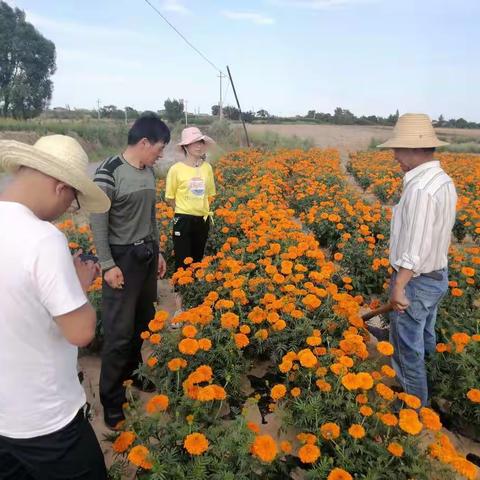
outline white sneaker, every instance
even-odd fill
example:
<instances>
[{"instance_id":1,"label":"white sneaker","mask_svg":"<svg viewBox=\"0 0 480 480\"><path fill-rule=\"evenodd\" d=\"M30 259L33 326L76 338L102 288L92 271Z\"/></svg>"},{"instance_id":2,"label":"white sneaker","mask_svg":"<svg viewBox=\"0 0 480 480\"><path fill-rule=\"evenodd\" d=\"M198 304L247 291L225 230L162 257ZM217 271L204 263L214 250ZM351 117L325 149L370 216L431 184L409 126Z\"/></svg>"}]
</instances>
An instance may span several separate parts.
<instances>
[{"instance_id":1,"label":"white sneaker","mask_svg":"<svg viewBox=\"0 0 480 480\"><path fill-rule=\"evenodd\" d=\"M173 320L170 324L170 328L173 329L177 329L181 328L182 325L181 322L173 322ZM174 319L185 310L181 309L177 309L179 310L176 310L173 316L172 320Z\"/></svg>"}]
</instances>

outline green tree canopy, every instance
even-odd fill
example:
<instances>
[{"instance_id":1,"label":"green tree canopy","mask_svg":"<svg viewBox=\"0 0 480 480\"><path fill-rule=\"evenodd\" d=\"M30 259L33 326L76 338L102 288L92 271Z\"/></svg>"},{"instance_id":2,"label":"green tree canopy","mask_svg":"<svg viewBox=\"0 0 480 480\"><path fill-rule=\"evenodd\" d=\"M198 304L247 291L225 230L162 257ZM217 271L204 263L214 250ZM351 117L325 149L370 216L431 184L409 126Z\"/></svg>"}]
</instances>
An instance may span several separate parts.
<instances>
[{"instance_id":1,"label":"green tree canopy","mask_svg":"<svg viewBox=\"0 0 480 480\"><path fill-rule=\"evenodd\" d=\"M25 13L17 8L13 9L5 2L0 0L0 106L3 116L13 116L17 118L30 118L40 114L52 97L53 84L50 78L56 70L56 56L54 43L44 37L36 30L34 26L25 20Z\"/></svg>"},{"instance_id":2,"label":"green tree canopy","mask_svg":"<svg viewBox=\"0 0 480 480\"><path fill-rule=\"evenodd\" d=\"M183 102L175 99L171 100L169 97L164 103L165 111L165 116L168 122L174 123L182 119L184 114L184 106Z\"/></svg>"}]
</instances>

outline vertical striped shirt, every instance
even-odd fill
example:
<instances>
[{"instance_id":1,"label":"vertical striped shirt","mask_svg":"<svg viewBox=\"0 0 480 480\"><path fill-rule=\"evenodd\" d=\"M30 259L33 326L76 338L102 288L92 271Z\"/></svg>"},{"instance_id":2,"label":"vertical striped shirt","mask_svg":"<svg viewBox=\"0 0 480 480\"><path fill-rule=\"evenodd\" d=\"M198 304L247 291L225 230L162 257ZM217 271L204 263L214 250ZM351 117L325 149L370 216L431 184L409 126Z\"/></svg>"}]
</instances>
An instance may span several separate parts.
<instances>
[{"instance_id":1,"label":"vertical striped shirt","mask_svg":"<svg viewBox=\"0 0 480 480\"><path fill-rule=\"evenodd\" d=\"M453 181L442 169L439 161L429 161L418 166L405 174L402 195L398 204L394 207L391 222L390 255L390 262L393 268L398 271L402 267L413 271L415 276L444 268L448 266L448 251L451 239L451 233L455 222L457 195Z\"/></svg>"}]
</instances>

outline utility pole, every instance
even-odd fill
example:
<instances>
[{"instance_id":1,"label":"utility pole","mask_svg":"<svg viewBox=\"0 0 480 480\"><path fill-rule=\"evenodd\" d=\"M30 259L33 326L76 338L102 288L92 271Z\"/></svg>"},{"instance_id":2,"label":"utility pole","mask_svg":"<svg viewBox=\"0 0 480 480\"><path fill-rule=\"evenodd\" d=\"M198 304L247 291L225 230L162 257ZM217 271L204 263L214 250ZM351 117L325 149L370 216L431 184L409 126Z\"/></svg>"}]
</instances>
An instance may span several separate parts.
<instances>
[{"instance_id":1,"label":"utility pole","mask_svg":"<svg viewBox=\"0 0 480 480\"><path fill-rule=\"evenodd\" d=\"M100 99L97 99L97 119L100 120Z\"/></svg>"},{"instance_id":2,"label":"utility pole","mask_svg":"<svg viewBox=\"0 0 480 480\"><path fill-rule=\"evenodd\" d=\"M188 101L186 100L184 100L184 105L185 121L185 125L188 126Z\"/></svg>"},{"instance_id":3,"label":"utility pole","mask_svg":"<svg viewBox=\"0 0 480 480\"><path fill-rule=\"evenodd\" d=\"M226 75L225 75L220 71L218 76L220 80L220 89L219 108L219 119L222 119L223 117L223 102L222 83L223 78L226 78Z\"/></svg>"}]
</instances>

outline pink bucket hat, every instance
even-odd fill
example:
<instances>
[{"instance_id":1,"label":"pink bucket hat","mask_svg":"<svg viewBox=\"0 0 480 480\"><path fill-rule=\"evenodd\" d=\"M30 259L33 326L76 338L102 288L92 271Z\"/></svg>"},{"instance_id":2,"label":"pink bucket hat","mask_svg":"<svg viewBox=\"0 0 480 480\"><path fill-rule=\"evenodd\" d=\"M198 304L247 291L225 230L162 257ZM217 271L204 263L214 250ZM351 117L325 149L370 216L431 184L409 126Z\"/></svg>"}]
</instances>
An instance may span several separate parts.
<instances>
[{"instance_id":1,"label":"pink bucket hat","mask_svg":"<svg viewBox=\"0 0 480 480\"><path fill-rule=\"evenodd\" d=\"M177 143L178 147L186 146L202 140L207 144L213 145L216 142L208 136L203 134L197 127L188 127L183 129L180 143Z\"/></svg>"}]
</instances>

